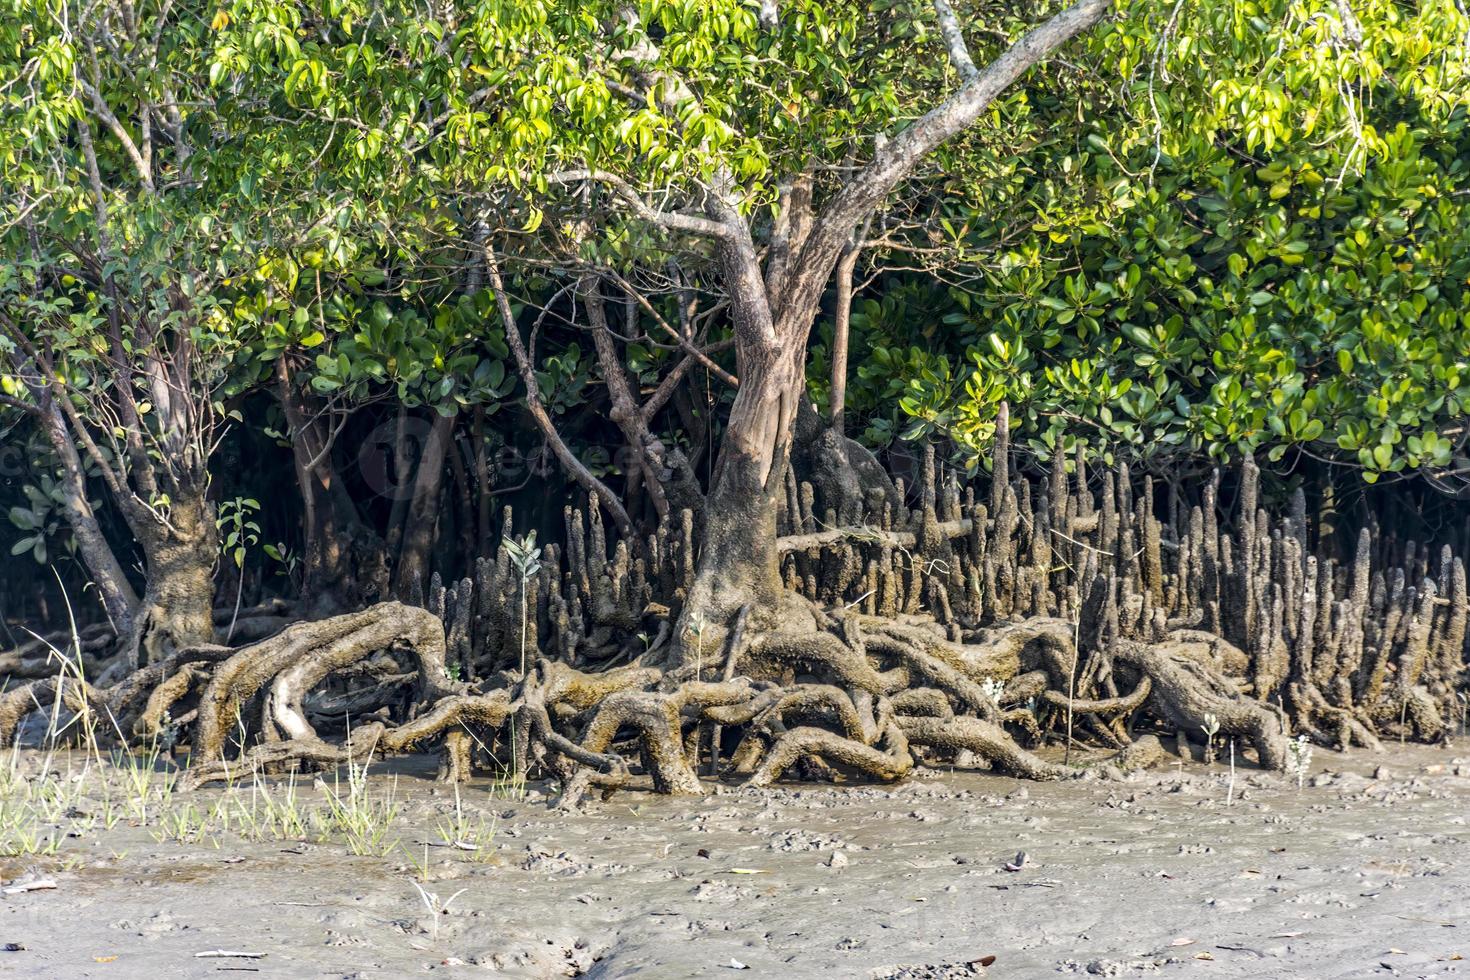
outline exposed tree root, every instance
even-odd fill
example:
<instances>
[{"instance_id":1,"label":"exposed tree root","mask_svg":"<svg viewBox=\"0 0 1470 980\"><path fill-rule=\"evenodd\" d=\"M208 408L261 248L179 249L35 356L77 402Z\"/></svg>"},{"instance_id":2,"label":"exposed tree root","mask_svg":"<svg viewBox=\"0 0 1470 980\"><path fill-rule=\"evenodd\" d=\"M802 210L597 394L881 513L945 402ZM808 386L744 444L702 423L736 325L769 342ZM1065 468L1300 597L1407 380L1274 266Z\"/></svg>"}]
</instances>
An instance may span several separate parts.
<instances>
[{"instance_id":1,"label":"exposed tree root","mask_svg":"<svg viewBox=\"0 0 1470 980\"><path fill-rule=\"evenodd\" d=\"M1178 727L1201 732L1212 720L1218 724L1220 734L1247 737L1255 747L1262 767L1283 771L1288 763L1287 730L1284 718L1269 706L1242 696L1236 682L1203 661L1190 643L1169 642L1155 646L1132 643L1121 644L1115 655L1116 661L1136 667L1153 682L1148 701L1157 716Z\"/></svg>"},{"instance_id":2,"label":"exposed tree root","mask_svg":"<svg viewBox=\"0 0 1470 980\"><path fill-rule=\"evenodd\" d=\"M839 763L873 779L892 781L903 778L914 765L908 742L899 724L891 723L885 727L878 745L873 746L815 727L800 727L787 731L766 754L760 766L745 783L746 787L757 788L769 786L800 759L814 757L828 763Z\"/></svg>"},{"instance_id":3,"label":"exposed tree root","mask_svg":"<svg viewBox=\"0 0 1470 980\"><path fill-rule=\"evenodd\" d=\"M898 724L911 743L935 748L951 753L967 751L989 762L995 769L1020 777L1041 780L1062 779L1073 772L1067 767L1046 762L1019 746L1003 728L979 718L969 717L938 718L915 717L898 719Z\"/></svg>"},{"instance_id":4,"label":"exposed tree root","mask_svg":"<svg viewBox=\"0 0 1470 980\"><path fill-rule=\"evenodd\" d=\"M1158 736L1241 738L1265 769L1285 769L1293 732L1329 745L1379 747L1384 736L1438 742L1461 720L1469 598L1462 562L1445 552L1434 574L1429 549L1360 537L1351 567L1309 553L1302 502L1276 526L1257 508L1253 466L1242 470L1236 526L1222 528L1215 480L1193 506L1171 487L1168 518L1156 517L1153 481L1055 464L1049 481L1029 482L1011 471L1001 438L987 500L941 476L926 458L913 512L901 487L848 479L831 466L810 470L825 497L790 477L777 540L781 579L756 588L732 570L729 595L703 596L695 589L695 517L670 510L649 542L609 541L596 512L567 511L566 549L547 545L540 571L523 579L504 548L459 583L428 583L428 610L391 602L321 621L288 623L294 610L277 604L241 612L230 646L194 646L130 671L101 626L0 653L0 745L11 744L27 715L46 711L63 727L81 712L99 735L192 746L184 786L289 768L341 765L429 747L441 754L440 779L464 780L487 759L503 773L558 782L564 807L635 784L668 793L701 794L701 774L759 788L788 777L894 781L937 759L1038 779L1059 779L1077 770L1061 762L1074 747L1113 752L1108 772L1151 764L1163 753ZM705 630L704 610L723 616Z\"/></svg>"},{"instance_id":5,"label":"exposed tree root","mask_svg":"<svg viewBox=\"0 0 1470 980\"><path fill-rule=\"evenodd\" d=\"M468 743L463 730L472 725L490 730L498 729L515 710L507 691L501 690L488 695L449 695L435 703L430 712L390 729L379 722L370 722L353 730L344 745L329 744L311 732L288 740L256 744L237 760L216 759L193 764L179 781L182 789L196 788L211 782L235 779L283 766L367 764L374 755L408 751L435 738L443 739L440 778L446 781L463 781L469 777Z\"/></svg>"},{"instance_id":6,"label":"exposed tree root","mask_svg":"<svg viewBox=\"0 0 1470 980\"><path fill-rule=\"evenodd\" d=\"M563 784L562 805L576 806L592 788L607 793L643 775L657 792L694 795L704 792L697 770L708 747L712 772L744 777L744 786L765 787L798 768L882 781L900 780L926 755L982 762L994 770L1032 779L1059 779L1074 771L1022 747L1061 734L1059 718L1085 719L1104 744L1127 746L1129 739L1120 719L1146 709L1170 725L1199 729L1212 714L1224 733L1249 736L1267 767L1284 767L1286 740L1281 716L1244 696L1219 665L1235 663L1234 650L1187 636L1153 644L1120 642L1107 659L1107 684L1115 668L1134 677L1124 693L1096 696L1103 688L1078 682L1080 659L1065 622L1040 618L973 633L955 643L938 628L813 607L793 620L801 629L731 637L718 680L701 680L695 664L659 668L641 661L594 673L540 657L525 678L509 672L475 687L453 679L445 666L445 632L439 620L423 609L387 603L356 613L291 626L273 637L234 650L216 647L187 649L103 691L44 677L0 697L0 740L8 741L25 714L47 708L61 694L68 710L90 706L118 712L141 700L131 732L147 740L171 726L192 728L191 765L180 784L187 787L285 768L340 765L436 744L441 752L441 779L468 779L476 746L508 745L510 769L522 777L538 770ZM703 733L738 731L737 744L726 766ZM322 737L312 719L328 721L347 738L335 743Z\"/></svg>"},{"instance_id":7,"label":"exposed tree root","mask_svg":"<svg viewBox=\"0 0 1470 980\"><path fill-rule=\"evenodd\" d=\"M686 754L680 732L680 703L676 697L652 692L619 691L604 700L583 734L579 748L595 754L605 753L621 730L630 729L636 734L643 761L657 791L679 795L701 795L703 790Z\"/></svg>"},{"instance_id":8,"label":"exposed tree root","mask_svg":"<svg viewBox=\"0 0 1470 980\"><path fill-rule=\"evenodd\" d=\"M81 682L65 675L55 675L31 681L0 695L0 747L10 746L22 721L33 712L65 708L68 714L107 704L107 697L85 682Z\"/></svg>"},{"instance_id":9,"label":"exposed tree root","mask_svg":"<svg viewBox=\"0 0 1470 980\"><path fill-rule=\"evenodd\" d=\"M418 662L421 699L432 699L452 693L457 687L444 666L445 640L442 623L428 611L396 603L385 603L363 611L316 622L295 624L276 636L243 648L215 669L201 696L193 746L195 760L203 763L220 759L228 733L241 725L243 705L268 684L272 685L262 715L268 739L309 740L315 735L301 708L301 697L329 674L401 641L410 645Z\"/></svg>"}]
</instances>

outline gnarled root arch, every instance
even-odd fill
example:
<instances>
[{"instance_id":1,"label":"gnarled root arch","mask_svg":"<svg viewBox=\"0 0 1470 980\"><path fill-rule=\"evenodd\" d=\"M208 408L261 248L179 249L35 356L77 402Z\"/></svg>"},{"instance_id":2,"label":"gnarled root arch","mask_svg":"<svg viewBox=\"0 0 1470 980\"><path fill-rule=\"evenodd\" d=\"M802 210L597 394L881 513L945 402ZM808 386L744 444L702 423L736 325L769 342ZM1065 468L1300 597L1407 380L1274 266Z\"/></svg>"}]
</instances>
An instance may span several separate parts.
<instances>
[{"instance_id":1,"label":"gnarled root arch","mask_svg":"<svg viewBox=\"0 0 1470 980\"><path fill-rule=\"evenodd\" d=\"M291 626L275 636L237 649L210 647L185 650L104 690L58 677L37 679L0 697L0 742L9 742L25 714L50 708L95 709L142 740L188 729L191 751L183 788L286 768L361 764L383 755L437 746L443 779L465 780L476 748L500 748L501 761L518 776L546 775L560 781L564 806L632 784L638 771L659 793L700 794L700 768L760 788L796 771L894 782L922 763L983 764L998 771L1033 779L1059 779L1076 772L1030 749L1066 715L1130 757L1127 718L1145 712L1173 725L1201 728L1212 715L1224 733L1249 739L1268 768L1286 766L1286 724L1280 712L1244 697L1229 673L1245 656L1223 641L1180 635L1155 645L1129 642L1079 656L1071 623L1040 617L976 631L954 642L936 625L813 608L791 628L750 634L743 615L712 662L659 667L639 662L594 673L542 658L522 677L508 671L472 684L454 678L445 663L445 631L439 618L420 608L388 602L356 613ZM335 741L318 732L323 724L343 731Z\"/></svg>"}]
</instances>

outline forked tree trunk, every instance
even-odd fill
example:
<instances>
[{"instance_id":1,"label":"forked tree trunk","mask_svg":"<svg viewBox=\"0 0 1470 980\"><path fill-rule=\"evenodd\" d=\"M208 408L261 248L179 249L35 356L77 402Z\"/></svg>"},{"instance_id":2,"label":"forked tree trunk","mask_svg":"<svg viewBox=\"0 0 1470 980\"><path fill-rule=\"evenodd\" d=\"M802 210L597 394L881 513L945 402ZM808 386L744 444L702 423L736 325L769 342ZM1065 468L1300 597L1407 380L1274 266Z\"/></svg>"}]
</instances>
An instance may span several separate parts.
<instances>
[{"instance_id":1,"label":"forked tree trunk","mask_svg":"<svg viewBox=\"0 0 1470 980\"><path fill-rule=\"evenodd\" d=\"M1073 37L1097 24L1111 7L1111 0L1081 0L1020 37L983 70L974 65L955 12L947 2L934 3L945 45L963 85L892 138L879 141L871 159L816 209L811 171L778 182L779 199L764 248L756 247L751 220L741 213L732 175L720 173L705 191L705 217L654 211L645 203L632 205L642 216L671 229L713 237L734 327L739 387L724 436L706 514L706 532L694 582L675 635L676 656L690 647L690 633L712 623L721 636L739 608L752 604L756 617L782 615L773 605L781 597L775 520L802 384L808 334L830 276L862 236L858 231L893 190L937 147L979 122L988 106L1027 71ZM696 98L683 81L653 65L654 41L644 34L635 54L649 61L647 75L682 100ZM636 35L642 30L631 8L623 14L623 26ZM510 337L525 374L529 364L517 337ZM489 263L497 293L500 285L493 263ZM527 378L528 390L535 393L533 376ZM850 284L852 268L842 268Z\"/></svg>"},{"instance_id":2,"label":"forked tree trunk","mask_svg":"<svg viewBox=\"0 0 1470 980\"><path fill-rule=\"evenodd\" d=\"M872 159L819 209L813 210L811 174L798 175L784 184L763 267L748 224L728 197L711 194L706 210L720 242L717 252L732 306L740 386L722 444L721 458L708 510L708 529L694 587L683 617L686 635L690 622L708 618L723 627L745 601L765 599L764 593L779 588L775 532L777 503L802 384L807 337L830 275L839 267L850 285L854 235L893 189L936 147L975 124L987 106L1026 71L1072 37L1096 24L1110 8L1110 0L1081 0L1017 40L984 70L976 69L950 5L935 4L947 48L965 83L950 97L878 147Z\"/></svg>"},{"instance_id":3,"label":"forked tree trunk","mask_svg":"<svg viewBox=\"0 0 1470 980\"><path fill-rule=\"evenodd\" d=\"M742 606L751 605L757 621L778 613L781 591L777 542L777 518L797 408L803 391L805 342L795 342L782 349L741 350L738 365L740 384L721 443L714 481L706 503L705 532L693 587L685 605L680 641L688 647L691 630L707 630L699 645L706 650L719 643L724 629Z\"/></svg>"}]
</instances>

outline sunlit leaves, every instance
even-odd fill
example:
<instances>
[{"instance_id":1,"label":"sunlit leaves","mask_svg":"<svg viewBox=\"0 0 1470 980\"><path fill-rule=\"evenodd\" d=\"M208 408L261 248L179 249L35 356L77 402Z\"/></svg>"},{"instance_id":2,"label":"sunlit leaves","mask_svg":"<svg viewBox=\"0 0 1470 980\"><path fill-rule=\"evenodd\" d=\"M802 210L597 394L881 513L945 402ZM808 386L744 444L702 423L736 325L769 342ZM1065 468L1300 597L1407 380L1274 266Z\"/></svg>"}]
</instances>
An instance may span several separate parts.
<instances>
[{"instance_id":1,"label":"sunlit leaves","mask_svg":"<svg viewBox=\"0 0 1470 980\"><path fill-rule=\"evenodd\" d=\"M1009 399L1019 436L1044 455L1082 439L1103 456L1120 447L1141 455L1181 448L1224 456L1252 450L1277 459L1295 445L1360 466L1367 476L1447 463L1454 450L1440 432L1470 404L1470 336L1464 311L1470 298L1470 170L1466 166L1470 58L1456 57L1470 22L1450 5L1353 4L1363 43L1351 40L1338 5L1247 0L1238 4L1128 5L1109 29L1087 40L1089 62L1127 79L1121 93L1092 92L1090 114L1062 109L1041 123L1053 137L1017 165L1036 175L1021 197L1032 208L1031 231L981 271L986 284L956 302L983 332L970 349L973 368L958 403L940 407L952 436L979 454L1000 398Z\"/></svg>"}]
</instances>

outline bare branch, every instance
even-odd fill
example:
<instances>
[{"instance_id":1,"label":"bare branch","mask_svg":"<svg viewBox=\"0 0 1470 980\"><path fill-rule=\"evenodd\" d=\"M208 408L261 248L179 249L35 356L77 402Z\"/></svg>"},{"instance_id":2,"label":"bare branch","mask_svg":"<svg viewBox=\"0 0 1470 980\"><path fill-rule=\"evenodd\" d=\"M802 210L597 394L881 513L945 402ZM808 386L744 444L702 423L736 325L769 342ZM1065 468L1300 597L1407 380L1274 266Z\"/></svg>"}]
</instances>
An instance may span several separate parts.
<instances>
[{"instance_id":1,"label":"bare branch","mask_svg":"<svg viewBox=\"0 0 1470 980\"><path fill-rule=\"evenodd\" d=\"M612 405L610 417L623 433L627 443L634 452L656 512L661 521L667 516L669 506L657 466L649 451L655 438L649 430L644 412L628 380L623 360L617 349L607 320L605 304L594 276L583 281L582 293L591 326L599 365Z\"/></svg>"},{"instance_id":2,"label":"bare branch","mask_svg":"<svg viewBox=\"0 0 1470 980\"><path fill-rule=\"evenodd\" d=\"M88 54L94 82L90 83L78 76L76 80L89 99L96 114L118 140L136 170L143 187L150 195L154 190L151 162L148 158L151 154L151 149L147 155L141 151L128 132L104 100L97 86L101 73L93 48L88 44ZM143 132L146 139L147 133L146 128Z\"/></svg>"},{"instance_id":3,"label":"bare branch","mask_svg":"<svg viewBox=\"0 0 1470 980\"><path fill-rule=\"evenodd\" d=\"M739 387L739 380L714 362L688 338L672 327L649 302L641 293L614 271L607 269L607 274L654 319L657 324L674 338L679 347L702 364L713 374L731 387Z\"/></svg>"},{"instance_id":4,"label":"bare branch","mask_svg":"<svg viewBox=\"0 0 1470 980\"><path fill-rule=\"evenodd\" d=\"M725 223L686 213L661 211L650 207L627 181L612 172L594 169L575 169L549 174L547 178L551 183L571 183L581 181L592 181L608 184L623 202L628 205L636 216L658 226L704 237L723 239L733 236L733 229Z\"/></svg>"},{"instance_id":5,"label":"bare branch","mask_svg":"<svg viewBox=\"0 0 1470 980\"><path fill-rule=\"evenodd\" d=\"M1112 0L1082 0L1028 32L939 106L935 107L877 150L872 160L828 203L810 237L802 265L829 268L857 225L934 149L973 125L988 106L1023 74L1079 34L1099 23L1112 7Z\"/></svg>"},{"instance_id":6,"label":"bare branch","mask_svg":"<svg viewBox=\"0 0 1470 980\"><path fill-rule=\"evenodd\" d=\"M933 4L948 51L950 60L965 82L971 82L979 75L979 71L974 63L967 46L958 20L948 0L933 0Z\"/></svg>"},{"instance_id":7,"label":"bare branch","mask_svg":"<svg viewBox=\"0 0 1470 980\"><path fill-rule=\"evenodd\" d=\"M661 381L657 387L644 402L643 411L645 423L651 424L652 420L672 396L679 383L698 360L694 355L688 355L682 359ZM711 345L705 349L705 354L734 345L733 338Z\"/></svg>"},{"instance_id":8,"label":"bare branch","mask_svg":"<svg viewBox=\"0 0 1470 980\"><path fill-rule=\"evenodd\" d=\"M7 406L38 418L43 416L41 409L35 404L8 395L0 394L0 405Z\"/></svg>"},{"instance_id":9,"label":"bare branch","mask_svg":"<svg viewBox=\"0 0 1470 980\"><path fill-rule=\"evenodd\" d=\"M629 542L637 542L637 537L626 511L617 496L580 461L565 444L541 401L534 367L518 330L493 249L487 245L484 249L486 271L503 323L505 336L514 356L526 393L526 405L543 437L568 475L597 499L607 510L620 531Z\"/></svg>"}]
</instances>

